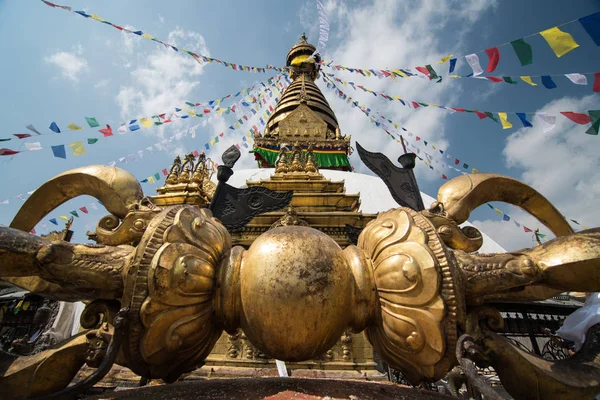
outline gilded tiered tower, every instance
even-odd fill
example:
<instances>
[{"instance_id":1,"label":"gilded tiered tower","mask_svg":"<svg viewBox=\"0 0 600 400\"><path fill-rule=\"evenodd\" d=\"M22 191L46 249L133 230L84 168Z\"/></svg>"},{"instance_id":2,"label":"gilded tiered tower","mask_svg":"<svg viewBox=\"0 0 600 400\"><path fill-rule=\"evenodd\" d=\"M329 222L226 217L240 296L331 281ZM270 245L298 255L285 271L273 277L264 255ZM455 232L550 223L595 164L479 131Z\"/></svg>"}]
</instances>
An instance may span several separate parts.
<instances>
[{"instance_id":1,"label":"gilded tiered tower","mask_svg":"<svg viewBox=\"0 0 600 400\"><path fill-rule=\"evenodd\" d=\"M327 169L351 171L349 160L350 137L342 134L335 114L315 82L319 72L319 56L311 57L316 48L307 42L304 34L299 43L293 46L287 56L286 63L293 81L286 90L269 119L262 135L256 135L253 152L260 168L272 168L273 172L268 179L246 181L247 187L262 186L277 192L293 191L292 200L287 210L264 213L256 217L242 229L231 232L234 245L250 246L255 239L268 230L285 225L306 225L318 229L332 237L342 248L354 243L356 232L363 228L376 215L360 213L360 194L346 194L344 180L333 181L325 177L322 172ZM378 376L373 350L363 334L353 334L347 331L334 347L318 359L299 363L288 363L288 367L297 373L321 376L354 377ZM240 330L236 335L225 334L220 338L202 370L216 376L255 374L265 368L274 368L275 361L255 349Z\"/></svg>"}]
</instances>

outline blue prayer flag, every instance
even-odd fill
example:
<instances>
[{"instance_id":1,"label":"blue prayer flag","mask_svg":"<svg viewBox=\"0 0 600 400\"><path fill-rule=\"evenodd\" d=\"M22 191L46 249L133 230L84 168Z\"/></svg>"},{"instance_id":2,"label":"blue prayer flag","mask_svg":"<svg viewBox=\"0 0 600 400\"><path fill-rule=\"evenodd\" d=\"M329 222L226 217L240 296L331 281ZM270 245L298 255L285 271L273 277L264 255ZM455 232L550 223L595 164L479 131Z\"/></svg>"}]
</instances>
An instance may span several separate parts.
<instances>
[{"instance_id":1,"label":"blue prayer flag","mask_svg":"<svg viewBox=\"0 0 600 400\"><path fill-rule=\"evenodd\" d=\"M149 182L148 181L147 177L146 179L141 180L140 182L145 183Z\"/></svg>"},{"instance_id":2,"label":"blue prayer flag","mask_svg":"<svg viewBox=\"0 0 600 400\"><path fill-rule=\"evenodd\" d=\"M134 31L133 33L137 35L141 35L140 36L144 33L141 31Z\"/></svg>"},{"instance_id":3,"label":"blue prayer flag","mask_svg":"<svg viewBox=\"0 0 600 400\"><path fill-rule=\"evenodd\" d=\"M453 73L455 68L457 59L456 58L452 58L451 60L450 58L449 73Z\"/></svg>"},{"instance_id":4,"label":"blue prayer flag","mask_svg":"<svg viewBox=\"0 0 600 400\"><path fill-rule=\"evenodd\" d=\"M178 48L176 47L171 45L171 47L174 51L178 51Z\"/></svg>"},{"instance_id":5,"label":"blue prayer flag","mask_svg":"<svg viewBox=\"0 0 600 400\"><path fill-rule=\"evenodd\" d=\"M138 119L134 119L129 122L130 125L135 123L137 120Z\"/></svg>"},{"instance_id":6,"label":"blue prayer flag","mask_svg":"<svg viewBox=\"0 0 600 400\"><path fill-rule=\"evenodd\" d=\"M506 214L503 215L503 220L506 221L510 221L510 217Z\"/></svg>"},{"instance_id":7,"label":"blue prayer flag","mask_svg":"<svg viewBox=\"0 0 600 400\"><path fill-rule=\"evenodd\" d=\"M533 125L528 121L526 117L526 113L516 113L516 114L521 121L524 127L532 127Z\"/></svg>"},{"instance_id":8,"label":"blue prayer flag","mask_svg":"<svg viewBox=\"0 0 600 400\"><path fill-rule=\"evenodd\" d=\"M543 76L541 76L542 84L548 89L552 89L557 87L553 80L552 80L551 76L547 75Z\"/></svg>"},{"instance_id":9,"label":"blue prayer flag","mask_svg":"<svg viewBox=\"0 0 600 400\"><path fill-rule=\"evenodd\" d=\"M597 46L600 46L600 12L596 13L579 19L579 21L585 30L590 36Z\"/></svg>"},{"instance_id":10,"label":"blue prayer flag","mask_svg":"<svg viewBox=\"0 0 600 400\"><path fill-rule=\"evenodd\" d=\"M188 115L184 115L179 118L184 119L185 119L189 117Z\"/></svg>"},{"instance_id":11,"label":"blue prayer flag","mask_svg":"<svg viewBox=\"0 0 600 400\"><path fill-rule=\"evenodd\" d=\"M134 125L130 125L129 127L130 131L135 131L140 129L140 127L136 124Z\"/></svg>"},{"instance_id":12,"label":"blue prayer flag","mask_svg":"<svg viewBox=\"0 0 600 400\"><path fill-rule=\"evenodd\" d=\"M208 142L207 144L206 142L205 147L207 150L210 149Z\"/></svg>"},{"instance_id":13,"label":"blue prayer flag","mask_svg":"<svg viewBox=\"0 0 600 400\"><path fill-rule=\"evenodd\" d=\"M59 128L55 122L52 122L49 128L51 130L55 132L55 133L59 133L61 132Z\"/></svg>"},{"instance_id":14,"label":"blue prayer flag","mask_svg":"<svg viewBox=\"0 0 600 400\"><path fill-rule=\"evenodd\" d=\"M89 14L87 14L83 11L75 11L75 13L77 13L87 18L89 17Z\"/></svg>"},{"instance_id":15,"label":"blue prayer flag","mask_svg":"<svg viewBox=\"0 0 600 400\"><path fill-rule=\"evenodd\" d=\"M49 222L54 223L52 224L58 225L58 223L56 219L54 218L50 219L49 218Z\"/></svg>"},{"instance_id":16,"label":"blue prayer flag","mask_svg":"<svg viewBox=\"0 0 600 400\"><path fill-rule=\"evenodd\" d=\"M65 146L61 144L62 145L51 146L51 148L55 157L60 158L66 159L66 155Z\"/></svg>"},{"instance_id":17,"label":"blue prayer flag","mask_svg":"<svg viewBox=\"0 0 600 400\"><path fill-rule=\"evenodd\" d=\"M176 112L179 112L183 109L178 108L175 108Z\"/></svg>"}]
</instances>

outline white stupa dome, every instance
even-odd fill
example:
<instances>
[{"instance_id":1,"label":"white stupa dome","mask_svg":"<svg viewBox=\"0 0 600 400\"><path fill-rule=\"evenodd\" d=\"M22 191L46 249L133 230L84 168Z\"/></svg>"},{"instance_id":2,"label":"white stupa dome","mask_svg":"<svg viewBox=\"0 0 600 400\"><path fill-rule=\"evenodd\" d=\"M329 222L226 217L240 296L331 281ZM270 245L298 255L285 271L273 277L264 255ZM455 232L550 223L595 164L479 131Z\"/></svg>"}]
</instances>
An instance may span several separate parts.
<instances>
[{"instance_id":1,"label":"white stupa dome","mask_svg":"<svg viewBox=\"0 0 600 400\"><path fill-rule=\"evenodd\" d=\"M333 181L345 180L346 193L351 194L359 193L361 202L360 211L373 214L395 208L399 207L391 195L388 189L384 183L380 178L374 176L350 172L331 170L319 170L325 177ZM274 174L274 169L265 169L255 169L235 170L233 175L228 182L232 186L240 188L246 187L246 181L253 181L268 180L271 175ZM503 253L507 251L488 236L482 232L483 239L483 246L477 251L481 253ZM426 209L436 200L432 197L422 192L420 192ZM473 226L469 222L465 222L462 226Z\"/></svg>"}]
</instances>

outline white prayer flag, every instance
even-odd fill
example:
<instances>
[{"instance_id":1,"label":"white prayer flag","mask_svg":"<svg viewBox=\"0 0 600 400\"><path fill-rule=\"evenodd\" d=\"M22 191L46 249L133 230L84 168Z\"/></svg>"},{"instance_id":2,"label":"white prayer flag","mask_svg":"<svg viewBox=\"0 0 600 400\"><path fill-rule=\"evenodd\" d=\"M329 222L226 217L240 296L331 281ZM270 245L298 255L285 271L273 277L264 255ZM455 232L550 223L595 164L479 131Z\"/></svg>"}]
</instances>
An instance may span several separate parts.
<instances>
[{"instance_id":1,"label":"white prayer flag","mask_svg":"<svg viewBox=\"0 0 600 400\"><path fill-rule=\"evenodd\" d=\"M465 57L468 63L471 67L473 71L473 76L477 76L483 73L483 70L480 64L477 54L473 53L466 56Z\"/></svg>"},{"instance_id":2,"label":"white prayer flag","mask_svg":"<svg viewBox=\"0 0 600 400\"><path fill-rule=\"evenodd\" d=\"M25 143L25 145L28 151L33 151L40 150L42 149L41 144L40 142L28 142L30 143Z\"/></svg>"},{"instance_id":3,"label":"white prayer flag","mask_svg":"<svg viewBox=\"0 0 600 400\"><path fill-rule=\"evenodd\" d=\"M572 73L570 74L565 74L565 76L575 84L580 85L587 85L587 77L584 75L577 73Z\"/></svg>"},{"instance_id":4,"label":"white prayer flag","mask_svg":"<svg viewBox=\"0 0 600 400\"><path fill-rule=\"evenodd\" d=\"M128 130L126 125L125 123L121 123L121 125L118 129L118 131L120 134L124 134L127 133Z\"/></svg>"},{"instance_id":5,"label":"white prayer flag","mask_svg":"<svg viewBox=\"0 0 600 400\"><path fill-rule=\"evenodd\" d=\"M541 120L543 128L543 132L546 133L554 129L556 120L556 116L547 114L548 113L536 113L535 115Z\"/></svg>"}]
</instances>

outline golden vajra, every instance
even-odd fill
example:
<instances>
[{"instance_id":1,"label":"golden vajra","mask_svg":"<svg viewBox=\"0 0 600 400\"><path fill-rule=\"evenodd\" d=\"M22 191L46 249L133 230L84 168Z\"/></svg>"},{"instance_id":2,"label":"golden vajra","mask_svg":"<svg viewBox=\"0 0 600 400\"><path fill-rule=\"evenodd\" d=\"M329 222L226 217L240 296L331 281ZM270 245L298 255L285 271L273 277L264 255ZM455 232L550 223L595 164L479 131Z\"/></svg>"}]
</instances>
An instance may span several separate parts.
<instances>
[{"instance_id":1,"label":"golden vajra","mask_svg":"<svg viewBox=\"0 0 600 400\"><path fill-rule=\"evenodd\" d=\"M566 386L572 396L583 398L596 390L590 377L584 385L569 383L564 374L577 372L577 366L549 371L550 364L512 350L489 327L499 323L497 315L478 306L497 300L543 300L564 291L600 291L600 228L574 233L560 213L541 194L514 179L490 174L464 175L441 186L436 203L422 213L403 207L380 213L360 234L357 245L341 249L331 237L311 227L292 224L273 228L257 238L249 248L232 247L229 231L207 210L192 205L156 206L146 200L135 177L115 167L92 166L67 172L46 183L31 196L9 227L0 228L0 277L26 289L61 300L91 300L81 318L85 331L60 346L34 356L17 358L0 379L4 390L19 396L39 396L65 388L83 363L101 369L115 362L146 378L159 378L170 382L201 365L224 330L233 334L241 327L252 344L272 358L295 361L311 359L327 351L348 328L357 333L364 330L378 354L393 367L401 370L411 382L442 379L457 363L456 349L461 335L467 333L482 347L481 357L495 366L507 388L517 380L522 387L536 388L539 398L557 398ZM500 254L475 254L483 239L478 229L459 227L476 207L493 200L509 202L530 212L556 234L558 238L532 249ZM72 244L60 241L53 242L25 233L50 211L67 200L82 194L93 195L112 213L100 221L93 236L99 245ZM516 398L529 398L515 389Z\"/></svg>"}]
</instances>

